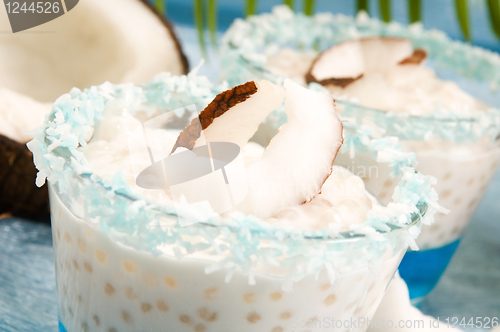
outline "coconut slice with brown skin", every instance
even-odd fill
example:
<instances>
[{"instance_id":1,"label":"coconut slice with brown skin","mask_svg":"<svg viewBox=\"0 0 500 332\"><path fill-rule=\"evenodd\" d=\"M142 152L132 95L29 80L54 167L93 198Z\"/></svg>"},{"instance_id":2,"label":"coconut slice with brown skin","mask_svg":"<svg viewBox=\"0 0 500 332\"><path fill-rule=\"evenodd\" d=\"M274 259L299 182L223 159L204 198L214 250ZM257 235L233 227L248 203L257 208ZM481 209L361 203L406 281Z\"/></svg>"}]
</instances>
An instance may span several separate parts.
<instances>
[{"instance_id":1,"label":"coconut slice with brown skin","mask_svg":"<svg viewBox=\"0 0 500 332\"><path fill-rule=\"evenodd\" d=\"M265 219L275 215L284 208L302 204L311 200L319 193L323 184L330 174L335 157L342 144L342 125L336 113L333 99L329 95L306 89L290 80L286 80L284 86L286 91L285 110L289 121L280 128L278 133L270 142L261 158L249 164L246 168L248 187L248 196L236 207L239 211ZM173 151L179 147L190 149L205 142L199 138L202 129L207 142L221 141L237 143L240 147L245 145L258 129L259 125L270 112L280 106L285 96L285 90L267 81L256 83L251 81L219 94L199 116L202 128L192 122L179 136Z\"/></svg>"},{"instance_id":2,"label":"coconut slice with brown skin","mask_svg":"<svg viewBox=\"0 0 500 332\"><path fill-rule=\"evenodd\" d=\"M207 144L204 142L231 142L237 144L241 149L247 143L257 130L259 126L268 115L282 104L285 96L285 91L281 88L268 81L265 80L258 82L251 81L221 93L199 114L199 121L192 121L190 125L181 132L172 150L173 153L177 148L182 147L190 149L200 145ZM204 140L201 138L202 129Z\"/></svg>"},{"instance_id":3,"label":"coconut slice with brown skin","mask_svg":"<svg viewBox=\"0 0 500 332\"><path fill-rule=\"evenodd\" d=\"M411 43L408 39L389 37L375 37L343 42L333 46L318 55L311 67L305 78L308 83L315 82L326 86L331 85L344 87L363 77L364 74L376 72L381 73L386 73L392 68L398 65L415 64L419 64L426 59L426 51L418 49L414 51Z\"/></svg>"},{"instance_id":4,"label":"coconut slice with brown skin","mask_svg":"<svg viewBox=\"0 0 500 332\"><path fill-rule=\"evenodd\" d=\"M247 169L248 187L248 194L244 201L237 206L238 210L264 219L275 216L281 210L288 207L302 204L311 200L320 192L323 184L331 173L332 165L343 142L343 128L335 109L334 101L329 95L304 88L290 80L286 80L284 86L286 91L285 110L287 117L287 121L268 145L261 159L248 165Z\"/></svg>"},{"instance_id":5,"label":"coconut slice with brown skin","mask_svg":"<svg viewBox=\"0 0 500 332\"><path fill-rule=\"evenodd\" d=\"M47 213L47 207L36 203L34 198L35 169L33 163L17 162L29 153L25 145L30 138L22 134L12 136L12 132L21 133L42 125L47 107L37 107L36 103L51 103L61 95L76 87L82 89L105 82L142 84L159 72L167 71L173 74L185 74L189 71L187 61L171 26L146 0L85 0L57 19L22 33L5 34L0 37L0 118L0 196L2 200L0 215L9 214L33 217ZM11 30L5 12L0 11L0 30ZM47 189L43 187L40 191L47 198ZM26 121L15 115L21 115Z\"/></svg>"}]
</instances>

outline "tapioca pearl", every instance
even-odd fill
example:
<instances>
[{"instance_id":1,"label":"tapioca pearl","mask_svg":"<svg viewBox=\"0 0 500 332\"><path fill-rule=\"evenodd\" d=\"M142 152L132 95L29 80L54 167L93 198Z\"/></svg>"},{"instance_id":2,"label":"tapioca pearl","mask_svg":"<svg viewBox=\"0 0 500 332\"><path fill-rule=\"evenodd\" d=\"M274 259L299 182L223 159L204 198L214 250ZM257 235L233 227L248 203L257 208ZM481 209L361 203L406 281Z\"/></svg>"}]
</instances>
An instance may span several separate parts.
<instances>
[{"instance_id":1,"label":"tapioca pearl","mask_svg":"<svg viewBox=\"0 0 500 332\"><path fill-rule=\"evenodd\" d=\"M243 296L244 302L248 304L254 303L255 301L255 293L249 292L250 293L245 293Z\"/></svg>"},{"instance_id":2,"label":"tapioca pearl","mask_svg":"<svg viewBox=\"0 0 500 332\"><path fill-rule=\"evenodd\" d=\"M217 312L211 312L206 308L200 308L197 313L200 318L208 322L213 322L217 320L218 319L218 315Z\"/></svg>"},{"instance_id":3,"label":"tapioca pearl","mask_svg":"<svg viewBox=\"0 0 500 332\"><path fill-rule=\"evenodd\" d=\"M271 301L275 302L280 300L282 297L282 296L281 292L274 292L270 294L270 297Z\"/></svg>"},{"instance_id":4,"label":"tapioca pearl","mask_svg":"<svg viewBox=\"0 0 500 332\"><path fill-rule=\"evenodd\" d=\"M284 312L279 316L281 320L287 320L291 318L292 316L292 314L291 313L287 311L288 312Z\"/></svg>"},{"instance_id":5,"label":"tapioca pearl","mask_svg":"<svg viewBox=\"0 0 500 332\"><path fill-rule=\"evenodd\" d=\"M72 266L73 266L75 270L79 270L80 269L78 264L76 260L74 258L72 261Z\"/></svg>"},{"instance_id":6,"label":"tapioca pearl","mask_svg":"<svg viewBox=\"0 0 500 332\"><path fill-rule=\"evenodd\" d=\"M195 326L194 331L197 332L204 332L206 329L204 325L199 324Z\"/></svg>"},{"instance_id":7,"label":"tapioca pearl","mask_svg":"<svg viewBox=\"0 0 500 332\"><path fill-rule=\"evenodd\" d=\"M125 260L123 263L123 265L126 271L130 273L134 273L138 271L137 266L134 262L129 260Z\"/></svg>"},{"instance_id":8,"label":"tapioca pearl","mask_svg":"<svg viewBox=\"0 0 500 332\"><path fill-rule=\"evenodd\" d=\"M476 180L475 178L471 178L471 180L470 178L467 184L469 185L467 186L473 186L476 181Z\"/></svg>"},{"instance_id":9,"label":"tapioca pearl","mask_svg":"<svg viewBox=\"0 0 500 332\"><path fill-rule=\"evenodd\" d=\"M271 332L283 332L283 328L281 327L277 327L273 328Z\"/></svg>"},{"instance_id":10,"label":"tapioca pearl","mask_svg":"<svg viewBox=\"0 0 500 332\"><path fill-rule=\"evenodd\" d=\"M96 315L94 315L93 318L93 320L96 326L99 327L100 325L100 320L98 316Z\"/></svg>"},{"instance_id":11,"label":"tapioca pearl","mask_svg":"<svg viewBox=\"0 0 500 332\"><path fill-rule=\"evenodd\" d=\"M446 198L450 197L450 196L452 192L450 190L446 190L444 191L440 194L440 198L442 199L446 199Z\"/></svg>"},{"instance_id":12,"label":"tapioca pearl","mask_svg":"<svg viewBox=\"0 0 500 332\"><path fill-rule=\"evenodd\" d=\"M217 288L213 287L204 290L205 299L208 300L212 300L216 299L214 298L215 294L220 290Z\"/></svg>"},{"instance_id":13,"label":"tapioca pearl","mask_svg":"<svg viewBox=\"0 0 500 332\"><path fill-rule=\"evenodd\" d=\"M310 323L309 322L314 326L315 323L316 325L316 322L319 322L318 316L317 318L316 316L311 318L306 322Z\"/></svg>"},{"instance_id":14,"label":"tapioca pearl","mask_svg":"<svg viewBox=\"0 0 500 332\"><path fill-rule=\"evenodd\" d=\"M147 313L151 311L153 308L154 307L150 304L148 303L145 303L141 304L141 310L143 313Z\"/></svg>"},{"instance_id":15,"label":"tapioca pearl","mask_svg":"<svg viewBox=\"0 0 500 332\"><path fill-rule=\"evenodd\" d=\"M138 295L135 292L132 287L127 287L125 291L125 294L126 298L130 300L134 300L138 299Z\"/></svg>"},{"instance_id":16,"label":"tapioca pearl","mask_svg":"<svg viewBox=\"0 0 500 332\"><path fill-rule=\"evenodd\" d=\"M451 179L453 174L452 172L448 172L443 176L443 180L446 181L447 181Z\"/></svg>"},{"instance_id":17,"label":"tapioca pearl","mask_svg":"<svg viewBox=\"0 0 500 332\"><path fill-rule=\"evenodd\" d=\"M132 319L130 313L124 310L124 311L121 312L122 319L125 323L130 324L132 323Z\"/></svg>"},{"instance_id":18,"label":"tapioca pearl","mask_svg":"<svg viewBox=\"0 0 500 332\"><path fill-rule=\"evenodd\" d=\"M383 187L387 189L387 188L391 188L393 185L393 181L389 179L385 181L383 185Z\"/></svg>"},{"instance_id":19,"label":"tapioca pearl","mask_svg":"<svg viewBox=\"0 0 500 332\"><path fill-rule=\"evenodd\" d=\"M258 322L261 318L261 316L257 313L254 311L253 311L249 313L246 318L249 323L253 324Z\"/></svg>"},{"instance_id":20,"label":"tapioca pearl","mask_svg":"<svg viewBox=\"0 0 500 332\"><path fill-rule=\"evenodd\" d=\"M184 314L179 316L179 321L182 323L187 324L191 324L191 319L188 315L184 315Z\"/></svg>"},{"instance_id":21,"label":"tapioca pearl","mask_svg":"<svg viewBox=\"0 0 500 332\"><path fill-rule=\"evenodd\" d=\"M336 301L337 299L336 295L332 294L330 295L329 295L325 298L324 303L325 305L329 306L333 305Z\"/></svg>"},{"instance_id":22,"label":"tapioca pearl","mask_svg":"<svg viewBox=\"0 0 500 332\"><path fill-rule=\"evenodd\" d=\"M106 262L107 256L104 251L100 250L101 249L96 249L95 254L97 260L102 264L104 264Z\"/></svg>"},{"instance_id":23,"label":"tapioca pearl","mask_svg":"<svg viewBox=\"0 0 500 332\"><path fill-rule=\"evenodd\" d=\"M459 197L455 199L454 202L455 205L460 205L462 201L463 200Z\"/></svg>"},{"instance_id":24,"label":"tapioca pearl","mask_svg":"<svg viewBox=\"0 0 500 332\"><path fill-rule=\"evenodd\" d=\"M86 226L85 229L85 233L88 238L93 238L94 234L93 230L88 226Z\"/></svg>"},{"instance_id":25,"label":"tapioca pearl","mask_svg":"<svg viewBox=\"0 0 500 332\"><path fill-rule=\"evenodd\" d=\"M379 200L380 199L384 199L388 197L388 192L382 192L382 193L378 195Z\"/></svg>"},{"instance_id":26,"label":"tapioca pearl","mask_svg":"<svg viewBox=\"0 0 500 332\"><path fill-rule=\"evenodd\" d=\"M441 227L441 225L436 223L432 225L430 225L430 230L434 232L439 230Z\"/></svg>"},{"instance_id":27,"label":"tapioca pearl","mask_svg":"<svg viewBox=\"0 0 500 332\"><path fill-rule=\"evenodd\" d=\"M89 327L88 327L87 323L83 322L81 325L82 332L87 332L89 331Z\"/></svg>"},{"instance_id":28,"label":"tapioca pearl","mask_svg":"<svg viewBox=\"0 0 500 332\"><path fill-rule=\"evenodd\" d=\"M439 234L438 238L437 236L438 241L443 241L445 237L445 235L446 234L442 233L440 234Z\"/></svg>"},{"instance_id":29,"label":"tapioca pearl","mask_svg":"<svg viewBox=\"0 0 500 332\"><path fill-rule=\"evenodd\" d=\"M93 271L92 267L88 262L84 262L84 268L88 273L92 273Z\"/></svg>"},{"instance_id":30,"label":"tapioca pearl","mask_svg":"<svg viewBox=\"0 0 500 332\"><path fill-rule=\"evenodd\" d=\"M154 288L159 287L159 281L157 275L153 273L148 273L150 274L144 274L142 278L144 285L149 286L147 287L152 287Z\"/></svg>"},{"instance_id":31,"label":"tapioca pearl","mask_svg":"<svg viewBox=\"0 0 500 332\"><path fill-rule=\"evenodd\" d=\"M156 305L158 309L159 310L163 312L167 312L169 309L168 305L163 301L162 300L158 300L156 303Z\"/></svg>"},{"instance_id":32,"label":"tapioca pearl","mask_svg":"<svg viewBox=\"0 0 500 332\"><path fill-rule=\"evenodd\" d=\"M110 296L114 294L115 293L115 289L114 288L111 284L107 283L104 288L104 291L106 295Z\"/></svg>"},{"instance_id":33,"label":"tapioca pearl","mask_svg":"<svg viewBox=\"0 0 500 332\"><path fill-rule=\"evenodd\" d=\"M176 280L172 277L170 276L168 276L164 278L164 281L166 285L170 288L175 288L177 284Z\"/></svg>"},{"instance_id":34,"label":"tapioca pearl","mask_svg":"<svg viewBox=\"0 0 500 332\"><path fill-rule=\"evenodd\" d=\"M478 198L477 197L475 198L469 203L468 207L472 209L473 208L475 207L478 202Z\"/></svg>"},{"instance_id":35,"label":"tapioca pearl","mask_svg":"<svg viewBox=\"0 0 500 332\"><path fill-rule=\"evenodd\" d=\"M86 253L86 244L84 240L79 237L78 239L77 237L77 245L79 249L82 253Z\"/></svg>"},{"instance_id":36,"label":"tapioca pearl","mask_svg":"<svg viewBox=\"0 0 500 332\"><path fill-rule=\"evenodd\" d=\"M65 240L68 244L72 242L72 239L69 233L67 232L65 232L64 236Z\"/></svg>"},{"instance_id":37,"label":"tapioca pearl","mask_svg":"<svg viewBox=\"0 0 500 332\"><path fill-rule=\"evenodd\" d=\"M330 285L332 284L327 283L320 285L319 288L321 291L326 291L332 286Z\"/></svg>"}]
</instances>

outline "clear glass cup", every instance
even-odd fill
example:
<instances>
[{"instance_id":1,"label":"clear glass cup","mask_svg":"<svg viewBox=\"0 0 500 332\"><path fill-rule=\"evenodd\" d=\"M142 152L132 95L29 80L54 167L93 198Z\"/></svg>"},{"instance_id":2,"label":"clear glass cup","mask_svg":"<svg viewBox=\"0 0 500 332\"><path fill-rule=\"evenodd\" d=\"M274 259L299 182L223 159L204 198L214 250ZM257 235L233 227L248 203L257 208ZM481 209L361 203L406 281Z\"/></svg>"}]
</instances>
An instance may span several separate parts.
<instances>
[{"instance_id":1,"label":"clear glass cup","mask_svg":"<svg viewBox=\"0 0 500 332\"><path fill-rule=\"evenodd\" d=\"M400 144L404 150L415 152L418 163L415 169L424 174L429 174L437 178L436 190L439 195L439 204L451 210L448 214L436 213L434 225L422 227L421 233L417 239L418 251L409 251L403 259L399 269L401 275L409 287L412 303L419 305L425 297L436 285L452 257L478 205L498 167L500 160L500 144L496 137L486 133L475 142L452 142L427 135L427 140L406 140L405 134L399 134ZM378 172L369 174L364 178L365 186L384 204L388 204L398 181L391 176L391 171L388 167L375 162L371 162ZM347 103L339 102L339 108L349 120L355 123L361 122L379 128L376 118L386 117L385 112ZM474 128L474 120L438 119L424 119L416 117L410 120L413 125L429 128L433 126L446 127L466 126L470 128ZM337 164L347 167L361 160L370 163L370 156L358 152L352 159L348 154L338 155ZM391 119L391 128L385 128L392 136L396 128L403 128L408 118L404 117L398 121L396 116Z\"/></svg>"},{"instance_id":2,"label":"clear glass cup","mask_svg":"<svg viewBox=\"0 0 500 332\"><path fill-rule=\"evenodd\" d=\"M365 233L352 230L346 233L281 228L251 216L239 216L217 221L196 219L196 204L159 203L140 195L128 181L136 181L116 173L110 182L101 178L89 168L79 148L88 142L105 111L120 112L127 108L130 113L149 117L188 105L205 106L214 96L213 86L206 80L193 75L178 77L162 74L141 87L105 84L82 91L74 90L58 99L44 127L37 131L35 138L29 145L40 173L38 180L48 177L50 199L60 325L60 331L121 331L206 331L307 331L311 325L318 331L332 331L332 323L337 331L366 331L366 322L374 313L402 257L431 212L425 212L433 200L425 197L428 188L405 186L419 198L413 203L403 204L406 209L395 214L381 206L376 215L367 219ZM198 222L184 228L179 221L181 215ZM174 113L173 121L189 120L185 112ZM352 326L353 318L365 319ZM409 174L420 180L413 170L408 169Z\"/></svg>"},{"instance_id":3,"label":"clear glass cup","mask_svg":"<svg viewBox=\"0 0 500 332\"><path fill-rule=\"evenodd\" d=\"M400 267L401 275L408 284L413 303L418 304L437 283L449 262L489 183L495 172L500 161L499 137L500 129L500 103L500 58L497 54L463 43L450 40L442 33L435 31L425 31L418 25L408 27L395 23L387 24L377 20L364 17L353 18L325 13L309 16L293 13L285 7L276 7L272 14L264 14L236 22L224 36L221 55L223 65L222 78L233 84L252 79L266 79L280 84L287 75L277 56L281 50L290 49L304 53L304 59L311 61L313 55L338 43L349 39L378 36L402 37L411 40L415 48L424 48L429 56L425 65L432 68L440 78L453 81L470 94L491 106L487 111L480 111L469 114L455 114L448 110L420 116L371 109L345 100L336 100L337 108L343 121L363 126L376 137L396 136L404 150L415 152L418 164L416 168L422 173L436 177L440 205L452 211L447 215L438 213L435 224L423 227L417 243L421 249L416 252L410 251L404 258ZM336 163L348 167L354 163L365 162L374 163L378 170L377 176L364 176L366 186L384 204L391 198L397 181L390 177L391 170L383 165L376 165L369 156L356 152L352 160L347 153L337 158ZM294 62L289 77L305 83L304 76L309 66ZM270 62L280 64L280 70L271 69ZM270 121L283 121L279 112ZM322 89L313 83L310 88Z\"/></svg>"},{"instance_id":4,"label":"clear glass cup","mask_svg":"<svg viewBox=\"0 0 500 332\"><path fill-rule=\"evenodd\" d=\"M231 254L213 256L207 252L196 252L178 257L167 249L156 255L146 250L138 250L120 241L120 235L107 234L96 227L95 222L77 217L72 208L75 198L59 193L55 185L50 185L50 196L60 324L60 331L190 331L305 331L307 324L315 323L318 331L331 331L336 321L345 322L356 316L360 319L372 317L407 248L406 229L396 229L383 235L383 240L379 244L363 236L338 240L318 239L303 239L300 243L288 238L271 240L253 235L262 251L281 246L288 241L294 242L300 252L291 252L289 257L272 257L277 260L284 259L297 260L296 268L304 268L297 255L307 256L319 251L326 255L335 256L339 266L332 267L342 272L335 274L333 285L326 270L318 274L299 270L303 275L288 291L282 288L295 265L283 267L271 264L254 269L254 285L249 283L249 277L238 269L231 271L231 267L221 267L212 273L206 273L219 261L231 258ZM223 233L232 232L236 238L238 231L221 228L212 230ZM366 326L359 326L350 331L365 331ZM209 226L198 225L201 234ZM233 276L229 282L224 282L229 272ZM159 213L154 218L170 218ZM163 230L175 234L175 228ZM191 228L190 235L196 234L196 230ZM120 196L116 201L129 199ZM339 332L349 328L337 328ZM415 216L414 225L420 218ZM235 247L236 243L225 243Z\"/></svg>"}]
</instances>

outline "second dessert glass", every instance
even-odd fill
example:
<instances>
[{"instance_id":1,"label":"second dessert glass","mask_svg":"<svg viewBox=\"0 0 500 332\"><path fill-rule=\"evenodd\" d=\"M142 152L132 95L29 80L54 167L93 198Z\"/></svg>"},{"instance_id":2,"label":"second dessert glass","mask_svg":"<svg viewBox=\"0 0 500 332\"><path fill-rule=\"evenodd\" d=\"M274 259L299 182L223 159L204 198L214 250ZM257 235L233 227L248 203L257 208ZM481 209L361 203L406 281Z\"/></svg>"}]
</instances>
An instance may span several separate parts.
<instances>
[{"instance_id":1,"label":"second dessert glass","mask_svg":"<svg viewBox=\"0 0 500 332\"><path fill-rule=\"evenodd\" d=\"M399 112L390 112L365 107L348 100L336 99L337 109L343 121L365 127L366 131L375 137L396 136L405 152L415 152L418 163L416 167L418 171L435 177L441 205L451 210L450 214L440 213L436 215L436 224L424 227L417 241L420 251L409 251L400 265L400 273L408 284L413 303L417 304L434 288L449 262L489 183L495 172L500 161L500 112L496 107L465 113L459 113L452 110L437 110L429 114L417 116ZM285 6L279 6L271 13L251 17L246 20L237 20L224 36L221 53L223 73L222 77L234 84L251 79L265 78L279 84L287 76L305 84L305 75L316 55L335 44L348 40L377 36L406 38L410 40L415 48L424 49L428 55L427 66L433 69L439 78L453 81L469 94L492 106L500 105L500 94L497 88L500 82L500 57L494 53L463 43L450 40L442 33L435 31L424 31L420 25L405 27L395 23L388 24L362 15L355 19L341 15L325 13L310 16L294 13ZM384 204L390 200L395 188L395 179L391 177L389 168L378 164L376 173L356 174L363 177L367 188ZM372 163L370 156L362 153L340 154L335 163L348 167L360 163ZM268 123L282 123L283 114L277 111ZM295 53L293 57L279 56L291 49ZM323 89L320 85L310 83L310 88ZM267 130L272 130L273 126L268 124Z\"/></svg>"}]
</instances>

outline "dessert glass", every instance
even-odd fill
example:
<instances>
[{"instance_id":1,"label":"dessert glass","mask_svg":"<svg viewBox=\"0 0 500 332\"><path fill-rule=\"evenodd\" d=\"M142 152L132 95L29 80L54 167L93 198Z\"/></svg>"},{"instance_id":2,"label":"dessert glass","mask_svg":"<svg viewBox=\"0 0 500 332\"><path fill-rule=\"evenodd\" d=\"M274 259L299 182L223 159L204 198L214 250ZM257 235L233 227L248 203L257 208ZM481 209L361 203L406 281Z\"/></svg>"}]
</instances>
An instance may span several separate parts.
<instances>
[{"instance_id":1,"label":"dessert glass","mask_svg":"<svg viewBox=\"0 0 500 332\"><path fill-rule=\"evenodd\" d=\"M495 172L500 161L500 111L493 107L483 110L459 113L452 110L437 110L433 113L418 116L368 108L346 99L336 99L337 109L342 120L362 126L375 137L396 136L404 151L416 153L418 171L435 177L441 205L452 211L448 214L442 213L436 214L436 223L430 226L424 226L417 240L420 251L409 251L401 263L400 273L408 284L413 303L417 304L434 288L449 262L489 183ZM285 7L276 7L273 13L236 21L224 36L221 54L223 71L222 78L234 84L247 80L264 78L279 84L287 76L305 84L304 76L315 56L322 50L342 41L359 38L378 36L402 37L411 40L415 48L426 49L428 56L426 65L434 70L439 78L453 81L472 96L492 106L500 106L500 94L497 87L500 82L500 57L496 54L464 43L452 41L439 31L425 31L418 25L407 27L394 23L388 24L360 15L357 19L326 13L309 16L293 13ZM364 178L366 187L384 204L388 202L393 194L395 185L388 166L378 165L376 174L359 175ZM348 167L355 163L365 163L371 160L370 156L361 153L351 154L340 154L335 163ZM303 62L298 58L280 60L277 54L287 48L303 53ZM283 114L277 111L268 121L281 123ZM320 85L312 83L310 88L323 89Z\"/></svg>"},{"instance_id":2,"label":"dessert glass","mask_svg":"<svg viewBox=\"0 0 500 332\"><path fill-rule=\"evenodd\" d=\"M338 331L366 331L366 325L350 326L347 322L355 317L372 317L402 257L423 223L430 222L436 194L429 185L429 179L395 158L403 175L398 187L406 194L396 198L387 208L381 207L359 228L343 233L332 233L328 230L310 231L277 228L252 216L239 215L227 219L200 222L181 228L177 215L196 217L196 205L176 206L157 203L136 193L119 173L110 183L92 173L78 149L88 141L105 108L110 107L128 108L131 112L145 110L171 110L187 104L205 105L214 97L213 89L206 80L193 76L173 77L164 73L141 87L106 84L83 91L75 90L57 100L47 121L29 144L39 171L39 185L46 176L49 184L60 324L60 331L208 331L304 331L315 325L317 331L331 331L334 323ZM386 151L383 142L378 142L378 151ZM364 143L373 142L365 136Z\"/></svg>"}]
</instances>

